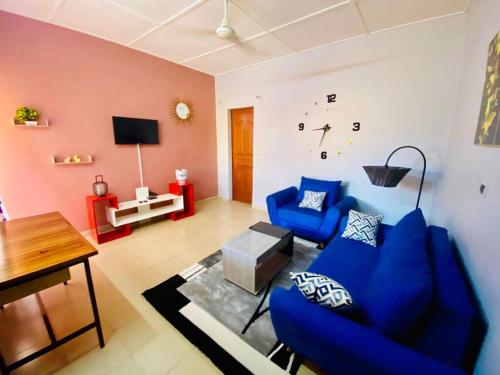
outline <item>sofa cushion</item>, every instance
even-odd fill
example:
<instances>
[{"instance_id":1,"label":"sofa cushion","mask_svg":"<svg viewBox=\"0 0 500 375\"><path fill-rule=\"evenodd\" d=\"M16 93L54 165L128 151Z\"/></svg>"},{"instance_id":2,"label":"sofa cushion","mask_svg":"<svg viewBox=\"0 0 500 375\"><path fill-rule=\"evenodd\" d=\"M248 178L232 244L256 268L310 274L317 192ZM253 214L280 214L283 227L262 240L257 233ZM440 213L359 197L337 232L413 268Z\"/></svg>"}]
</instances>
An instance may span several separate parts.
<instances>
[{"instance_id":1,"label":"sofa cushion","mask_svg":"<svg viewBox=\"0 0 500 375\"><path fill-rule=\"evenodd\" d=\"M305 208L300 208L296 202L292 202L279 208L278 213L279 220L284 224L289 226L294 227L304 228L312 231L316 231L321 225L324 216L324 212L320 212L318 211Z\"/></svg>"},{"instance_id":2,"label":"sofa cushion","mask_svg":"<svg viewBox=\"0 0 500 375\"><path fill-rule=\"evenodd\" d=\"M323 208L327 208L333 205L338 199L340 193L341 185L341 181L329 181L313 179L302 176L300 188L297 197L297 203L301 201L304 197L305 190L320 192L327 192L326 196L323 202Z\"/></svg>"},{"instance_id":3,"label":"sofa cushion","mask_svg":"<svg viewBox=\"0 0 500 375\"><path fill-rule=\"evenodd\" d=\"M312 209L318 211L322 211L323 207L323 203L326 195L328 193L324 192L318 192L307 190L304 193L304 197L301 202L300 200L299 207L301 208L305 208Z\"/></svg>"},{"instance_id":4,"label":"sofa cushion","mask_svg":"<svg viewBox=\"0 0 500 375\"><path fill-rule=\"evenodd\" d=\"M291 272L290 277L295 283L302 294L308 299L317 304L334 310L341 309L348 309L352 304L352 299L349 293L342 285L326 276L308 272L301 272L295 273Z\"/></svg>"},{"instance_id":5,"label":"sofa cushion","mask_svg":"<svg viewBox=\"0 0 500 375\"><path fill-rule=\"evenodd\" d=\"M363 242L374 247L377 247L377 234L379 225L383 218L381 215L376 215L359 212L354 210L349 210L347 225L341 236L347 238Z\"/></svg>"},{"instance_id":6,"label":"sofa cushion","mask_svg":"<svg viewBox=\"0 0 500 375\"><path fill-rule=\"evenodd\" d=\"M329 244L318 256L313 262L307 271L324 275L335 280L344 286L350 293L355 302L366 288L366 284L374 271L378 261L380 249L371 246L361 242L343 238L337 235Z\"/></svg>"},{"instance_id":7,"label":"sofa cushion","mask_svg":"<svg viewBox=\"0 0 500 375\"><path fill-rule=\"evenodd\" d=\"M420 209L413 211L400 220L389 233L382 247L378 264L360 300L360 305L369 324L387 336L394 338L400 338L414 325L419 317L426 309L432 296L432 277L429 258L426 250L427 232L425 220Z\"/></svg>"}]
</instances>

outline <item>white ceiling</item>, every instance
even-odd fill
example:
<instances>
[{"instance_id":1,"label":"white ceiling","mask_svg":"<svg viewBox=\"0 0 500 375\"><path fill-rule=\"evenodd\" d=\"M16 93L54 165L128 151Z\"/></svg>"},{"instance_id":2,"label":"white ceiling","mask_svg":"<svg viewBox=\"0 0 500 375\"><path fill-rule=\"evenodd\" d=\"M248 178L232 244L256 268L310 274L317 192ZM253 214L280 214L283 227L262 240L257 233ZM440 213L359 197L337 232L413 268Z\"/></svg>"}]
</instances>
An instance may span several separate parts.
<instances>
[{"instance_id":1,"label":"white ceiling","mask_svg":"<svg viewBox=\"0 0 500 375\"><path fill-rule=\"evenodd\" d=\"M285 55L408 24L463 12L467 9L469 0L229 0L229 19L239 38L235 41L229 42L216 38L215 31L223 17L223 0L0 0L0 9L79 31L118 43L205 72L215 75Z\"/></svg>"}]
</instances>

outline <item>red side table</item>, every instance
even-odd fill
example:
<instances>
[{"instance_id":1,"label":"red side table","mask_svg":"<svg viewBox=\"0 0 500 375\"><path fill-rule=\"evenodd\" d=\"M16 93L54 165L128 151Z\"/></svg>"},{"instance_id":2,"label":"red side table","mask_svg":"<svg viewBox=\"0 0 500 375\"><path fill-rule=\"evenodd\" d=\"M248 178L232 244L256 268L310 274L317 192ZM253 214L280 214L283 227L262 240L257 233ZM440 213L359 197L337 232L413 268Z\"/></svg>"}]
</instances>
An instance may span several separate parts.
<instances>
[{"instance_id":1,"label":"red side table","mask_svg":"<svg viewBox=\"0 0 500 375\"><path fill-rule=\"evenodd\" d=\"M175 221L187 217L191 216L195 214L194 197L194 185L191 183L187 183L184 185L180 185L176 182L172 183L169 183L169 191L171 194L180 195L182 194L184 199L184 210L180 211L173 212L169 214L169 218Z\"/></svg>"},{"instance_id":2,"label":"red side table","mask_svg":"<svg viewBox=\"0 0 500 375\"><path fill-rule=\"evenodd\" d=\"M89 229L92 235L98 244L104 243L109 241L129 235L131 232L130 224L126 224L119 227L114 227L106 221L106 206L118 208L118 201L116 196L112 194L107 194L107 195L100 197L94 195L90 195L86 197L87 210L88 216Z\"/></svg>"}]
</instances>

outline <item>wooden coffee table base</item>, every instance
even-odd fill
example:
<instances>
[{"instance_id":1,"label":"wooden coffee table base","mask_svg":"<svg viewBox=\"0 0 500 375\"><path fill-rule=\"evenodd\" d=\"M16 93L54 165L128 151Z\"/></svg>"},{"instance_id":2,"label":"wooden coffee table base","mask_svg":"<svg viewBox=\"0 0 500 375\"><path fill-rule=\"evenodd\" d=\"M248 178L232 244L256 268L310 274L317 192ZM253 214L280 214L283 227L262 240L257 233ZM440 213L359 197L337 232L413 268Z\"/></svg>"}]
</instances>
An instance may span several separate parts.
<instances>
[{"instance_id":1,"label":"wooden coffee table base","mask_svg":"<svg viewBox=\"0 0 500 375\"><path fill-rule=\"evenodd\" d=\"M104 338L98 311L93 282L92 279L90 266L88 258L84 259L71 265L75 265L83 263L85 270L86 279L94 318L95 321L60 339L56 339L54 332L43 306L39 300L39 303L44 323L51 341L49 345L7 366L0 352L0 370L3 375L7 375L12 371L41 356L55 349L92 329L96 329L99 344L102 349L105 345ZM47 275L68 267L66 264L65 266L47 273ZM22 280L26 282L30 280ZM39 298L37 294L37 300Z\"/></svg>"}]
</instances>

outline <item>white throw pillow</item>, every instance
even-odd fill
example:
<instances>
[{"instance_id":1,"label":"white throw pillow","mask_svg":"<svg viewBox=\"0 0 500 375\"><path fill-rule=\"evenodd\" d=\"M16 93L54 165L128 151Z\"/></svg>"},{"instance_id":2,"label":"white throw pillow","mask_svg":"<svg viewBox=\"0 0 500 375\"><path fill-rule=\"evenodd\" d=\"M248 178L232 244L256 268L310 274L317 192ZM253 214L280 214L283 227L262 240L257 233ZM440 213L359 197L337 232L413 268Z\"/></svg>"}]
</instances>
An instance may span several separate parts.
<instances>
[{"instance_id":1,"label":"white throw pillow","mask_svg":"<svg viewBox=\"0 0 500 375\"><path fill-rule=\"evenodd\" d=\"M383 218L383 216L362 213L354 210L349 210L348 221L345 229L341 236L342 237L360 241L375 247L377 246L377 234L379 225Z\"/></svg>"},{"instance_id":2,"label":"white throw pillow","mask_svg":"<svg viewBox=\"0 0 500 375\"><path fill-rule=\"evenodd\" d=\"M290 276L301 292L306 298L317 304L333 309L341 309L350 307L353 303L351 295L349 293L342 285L326 276L309 272L292 273L291 271Z\"/></svg>"},{"instance_id":3,"label":"white throw pillow","mask_svg":"<svg viewBox=\"0 0 500 375\"><path fill-rule=\"evenodd\" d=\"M321 212L324 199L325 199L327 192L317 192L308 190L304 190L304 197L300 203L299 202L299 207L312 209Z\"/></svg>"}]
</instances>

